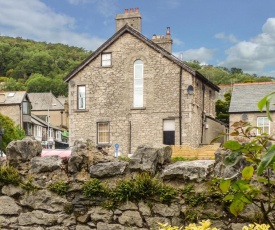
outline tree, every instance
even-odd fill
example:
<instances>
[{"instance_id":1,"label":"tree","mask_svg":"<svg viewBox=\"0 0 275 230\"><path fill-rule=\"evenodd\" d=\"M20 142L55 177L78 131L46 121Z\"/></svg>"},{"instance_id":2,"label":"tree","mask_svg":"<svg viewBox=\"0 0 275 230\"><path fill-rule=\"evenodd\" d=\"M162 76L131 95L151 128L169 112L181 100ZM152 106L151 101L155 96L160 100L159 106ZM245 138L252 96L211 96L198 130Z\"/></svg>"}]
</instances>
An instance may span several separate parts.
<instances>
[{"instance_id":1,"label":"tree","mask_svg":"<svg viewBox=\"0 0 275 230\"><path fill-rule=\"evenodd\" d=\"M14 121L10 118L0 113L0 123L4 131L2 146L4 153L7 146L11 141L15 140L19 140L23 139L25 135L24 130L23 130L17 125L15 125Z\"/></svg>"},{"instance_id":2,"label":"tree","mask_svg":"<svg viewBox=\"0 0 275 230\"><path fill-rule=\"evenodd\" d=\"M225 123L225 124L229 124L229 114L228 114L231 98L231 92L228 92L224 94L224 99L226 100L217 100L216 103L216 118L221 121Z\"/></svg>"}]
</instances>

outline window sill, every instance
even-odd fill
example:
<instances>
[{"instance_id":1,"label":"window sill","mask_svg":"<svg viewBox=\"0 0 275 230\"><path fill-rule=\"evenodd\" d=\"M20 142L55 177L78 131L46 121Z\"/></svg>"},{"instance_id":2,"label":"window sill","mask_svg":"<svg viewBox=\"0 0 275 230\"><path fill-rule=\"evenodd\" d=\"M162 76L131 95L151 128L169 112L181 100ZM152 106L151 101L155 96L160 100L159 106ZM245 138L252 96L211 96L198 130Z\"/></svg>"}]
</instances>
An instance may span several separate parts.
<instances>
[{"instance_id":1,"label":"window sill","mask_svg":"<svg viewBox=\"0 0 275 230\"><path fill-rule=\"evenodd\" d=\"M109 143L100 143L102 144L98 144L97 143L96 148L100 149L104 147L111 147L111 144Z\"/></svg>"},{"instance_id":2,"label":"window sill","mask_svg":"<svg viewBox=\"0 0 275 230\"><path fill-rule=\"evenodd\" d=\"M108 66L101 66L101 68L112 68L114 66L112 65Z\"/></svg>"},{"instance_id":3,"label":"window sill","mask_svg":"<svg viewBox=\"0 0 275 230\"><path fill-rule=\"evenodd\" d=\"M85 112L89 112L89 110L87 109L77 109L73 111L79 113Z\"/></svg>"},{"instance_id":4,"label":"window sill","mask_svg":"<svg viewBox=\"0 0 275 230\"><path fill-rule=\"evenodd\" d=\"M146 107L132 107L131 110L146 110Z\"/></svg>"}]
</instances>

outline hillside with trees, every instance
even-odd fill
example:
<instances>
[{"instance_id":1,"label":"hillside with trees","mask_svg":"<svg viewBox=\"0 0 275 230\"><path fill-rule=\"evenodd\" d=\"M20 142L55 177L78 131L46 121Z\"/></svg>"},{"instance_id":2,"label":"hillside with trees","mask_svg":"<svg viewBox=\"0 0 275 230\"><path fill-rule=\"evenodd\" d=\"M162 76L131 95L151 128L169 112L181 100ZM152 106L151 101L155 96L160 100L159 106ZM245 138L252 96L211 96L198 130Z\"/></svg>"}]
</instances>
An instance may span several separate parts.
<instances>
[{"instance_id":1,"label":"hillside with trees","mask_svg":"<svg viewBox=\"0 0 275 230\"><path fill-rule=\"evenodd\" d=\"M13 38L4 36L0 36L0 81L3 86L2 90L8 91L15 90L26 90L29 92L48 92L51 90L53 94L57 96L62 95L67 95L67 85L63 80L64 76L77 66L81 62L91 53L83 49L62 44L54 44L43 42L38 42L31 40L19 38L21 37Z\"/></svg>"},{"instance_id":2,"label":"hillside with trees","mask_svg":"<svg viewBox=\"0 0 275 230\"><path fill-rule=\"evenodd\" d=\"M4 91L22 90L26 90L29 92L48 92L51 90L55 96L63 95L67 96L68 92L68 87L66 83L64 83L63 78L80 63L90 55L92 51L87 51L82 48L75 47L62 44L55 44L43 42L38 42L27 39L23 39L19 37L15 38L3 36L0 36L0 85ZM228 69L223 67L216 67L209 65L201 65L196 61L191 62L186 62L187 65L198 71L211 81L217 85L224 84L228 84L246 82L256 82L273 81L274 78L267 76L263 76L251 75L243 72L241 69L235 68Z\"/></svg>"},{"instance_id":3,"label":"hillside with trees","mask_svg":"<svg viewBox=\"0 0 275 230\"><path fill-rule=\"evenodd\" d=\"M242 69L237 68L233 68L229 69L224 67L215 67L211 65L200 65L199 61L194 61L192 62L185 62L185 64L204 75L207 79L213 82L214 84L219 85L227 85L235 83L239 83L258 82L268 82L273 81L275 80L273 77L269 76L258 76L255 74L252 75L247 73L243 73Z\"/></svg>"}]
</instances>

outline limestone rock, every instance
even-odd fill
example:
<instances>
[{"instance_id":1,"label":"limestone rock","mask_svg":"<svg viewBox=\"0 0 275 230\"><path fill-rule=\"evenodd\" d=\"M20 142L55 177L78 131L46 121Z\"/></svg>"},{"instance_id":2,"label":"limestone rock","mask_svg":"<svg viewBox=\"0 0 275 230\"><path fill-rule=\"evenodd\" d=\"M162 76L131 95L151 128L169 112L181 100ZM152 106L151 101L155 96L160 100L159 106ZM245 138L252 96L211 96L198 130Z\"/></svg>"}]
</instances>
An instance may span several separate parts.
<instances>
[{"instance_id":1,"label":"limestone rock","mask_svg":"<svg viewBox=\"0 0 275 230\"><path fill-rule=\"evenodd\" d=\"M170 219L163 217L145 217L145 219L147 223L151 230L152 229L158 229L159 227L160 226L156 223L161 223L163 224L168 223L166 224L171 225L171 223Z\"/></svg>"},{"instance_id":2,"label":"limestone rock","mask_svg":"<svg viewBox=\"0 0 275 230\"><path fill-rule=\"evenodd\" d=\"M8 196L0 196L0 207L1 205L0 211L0 215L14 215L19 214L19 212L23 209L18 205L16 204L15 200L11 198Z\"/></svg>"},{"instance_id":3,"label":"limestone rock","mask_svg":"<svg viewBox=\"0 0 275 230\"><path fill-rule=\"evenodd\" d=\"M62 164L62 160L60 157L56 156L47 156L45 157L35 157L31 159L31 169L33 173L40 173L47 172L51 172L57 169L60 169L60 167Z\"/></svg>"},{"instance_id":4,"label":"limestone rock","mask_svg":"<svg viewBox=\"0 0 275 230\"><path fill-rule=\"evenodd\" d=\"M25 213L21 213L18 219L20 225L26 226L27 225L32 225L36 224L41 226L45 225L46 226L52 226L56 224L57 222L58 216L55 214L49 214L39 210L35 210L35 211Z\"/></svg>"},{"instance_id":5,"label":"limestone rock","mask_svg":"<svg viewBox=\"0 0 275 230\"><path fill-rule=\"evenodd\" d=\"M26 194L24 196L20 203L25 206L28 206L34 209L42 209L47 210L52 212L63 211L64 207L68 203L66 199L55 194L47 190L39 190L37 191L32 193Z\"/></svg>"},{"instance_id":6,"label":"limestone rock","mask_svg":"<svg viewBox=\"0 0 275 230\"><path fill-rule=\"evenodd\" d=\"M126 223L126 225L142 227L143 226L143 222L139 212L137 211L126 211L124 212L123 212L121 216L118 219L120 224L125 225Z\"/></svg>"},{"instance_id":7,"label":"limestone rock","mask_svg":"<svg viewBox=\"0 0 275 230\"><path fill-rule=\"evenodd\" d=\"M128 164L127 162L121 161L111 161L113 162L100 163L93 165L90 168L90 176L99 178L102 177L107 177L119 175L123 174Z\"/></svg>"},{"instance_id":8,"label":"limestone rock","mask_svg":"<svg viewBox=\"0 0 275 230\"><path fill-rule=\"evenodd\" d=\"M10 163L14 163L25 162L30 160L34 157L41 156L42 148L41 142L34 139L36 138L32 137L25 137L23 140L11 141L8 145L6 149L6 153L7 159Z\"/></svg>"},{"instance_id":9,"label":"limestone rock","mask_svg":"<svg viewBox=\"0 0 275 230\"><path fill-rule=\"evenodd\" d=\"M136 204L132 202L128 201L128 202L122 204L119 208L119 209L123 211L128 210L137 210L138 208Z\"/></svg>"},{"instance_id":10,"label":"limestone rock","mask_svg":"<svg viewBox=\"0 0 275 230\"><path fill-rule=\"evenodd\" d=\"M147 145L142 145L137 148L137 149L132 156L130 161L129 168L132 170L138 170L150 172L154 174L155 174L158 164L162 165L169 162L172 154L172 150L170 146L166 146L158 147L157 148Z\"/></svg>"},{"instance_id":11,"label":"limestone rock","mask_svg":"<svg viewBox=\"0 0 275 230\"><path fill-rule=\"evenodd\" d=\"M89 226L81 225L77 225L75 229L76 230L90 230L91 228Z\"/></svg>"},{"instance_id":12,"label":"limestone rock","mask_svg":"<svg viewBox=\"0 0 275 230\"><path fill-rule=\"evenodd\" d=\"M74 146L71 151L71 157L69 158L68 165L68 172L72 173L76 173L79 172L84 169L85 170L89 169L90 166L96 164L101 163L110 162L114 161L115 157L107 154L106 153L95 148L92 143L88 140L85 142L78 140L79 141L75 141Z\"/></svg>"},{"instance_id":13,"label":"limestone rock","mask_svg":"<svg viewBox=\"0 0 275 230\"><path fill-rule=\"evenodd\" d=\"M148 205L146 204L142 201L138 203L139 210L143 216L149 216L151 215L151 211Z\"/></svg>"},{"instance_id":14,"label":"limestone rock","mask_svg":"<svg viewBox=\"0 0 275 230\"><path fill-rule=\"evenodd\" d=\"M15 224L18 220L18 218L16 217L11 217L11 216L8 218L5 217L0 215L0 225L2 229L9 229L5 227L12 225L10 224Z\"/></svg>"},{"instance_id":15,"label":"limestone rock","mask_svg":"<svg viewBox=\"0 0 275 230\"><path fill-rule=\"evenodd\" d=\"M219 148L215 153L215 165L214 172L217 177L230 178L235 175L241 178L241 173L242 169L248 165L250 163L243 158L240 158L238 162L235 164L231 166L225 166L224 162L225 158L231 154L231 152L230 150L226 150L222 148Z\"/></svg>"},{"instance_id":16,"label":"limestone rock","mask_svg":"<svg viewBox=\"0 0 275 230\"><path fill-rule=\"evenodd\" d=\"M11 196L20 195L24 193L23 189L19 186L14 186L16 185L8 184L10 185L3 186L2 191L2 193L8 196Z\"/></svg>"},{"instance_id":17,"label":"limestone rock","mask_svg":"<svg viewBox=\"0 0 275 230\"><path fill-rule=\"evenodd\" d=\"M118 224L108 224L100 222L97 224L97 230L125 230L127 229L123 226Z\"/></svg>"},{"instance_id":18,"label":"limestone rock","mask_svg":"<svg viewBox=\"0 0 275 230\"><path fill-rule=\"evenodd\" d=\"M107 210L100 207L95 207L93 208L88 212L90 215L92 221L102 221L106 223L110 223L112 219L113 214L112 212Z\"/></svg>"},{"instance_id":19,"label":"limestone rock","mask_svg":"<svg viewBox=\"0 0 275 230\"><path fill-rule=\"evenodd\" d=\"M214 160L196 160L194 161L189 161L177 162L167 166L164 170L161 175L161 177L165 179L176 178L180 179L189 180L201 181L205 179L209 175L212 170L214 166Z\"/></svg>"},{"instance_id":20,"label":"limestone rock","mask_svg":"<svg viewBox=\"0 0 275 230\"><path fill-rule=\"evenodd\" d=\"M157 203L153 205L152 210L153 212L158 214L164 217L168 217L179 216L180 212L179 207L175 205L171 205L170 208L168 205L164 204Z\"/></svg>"}]
</instances>

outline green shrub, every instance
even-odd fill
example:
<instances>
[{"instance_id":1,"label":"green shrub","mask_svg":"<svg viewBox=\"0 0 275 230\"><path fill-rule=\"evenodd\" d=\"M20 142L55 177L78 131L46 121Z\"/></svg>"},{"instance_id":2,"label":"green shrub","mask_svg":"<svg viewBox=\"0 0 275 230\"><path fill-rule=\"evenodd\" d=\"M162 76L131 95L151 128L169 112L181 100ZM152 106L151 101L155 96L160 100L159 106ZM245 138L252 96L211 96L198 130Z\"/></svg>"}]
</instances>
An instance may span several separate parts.
<instances>
[{"instance_id":1,"label":"green shrub","mask_svg":"<svg viewBox=\"0 0 275 230\"><path fill-rule=\"evenodd\" d=\"M0 185L6 185L8 184L19 185L21 178L18 171L14 168L10 166L1 166L0 169Z\"/></svg>"},{"instance_id":2,"label":"green shrub","mask_svg":"<svg viewBox=\"0 0 275 230\"><path fill-rule=\"evenodd\" d=\"M180 161L189 161L198 160L198 158L197 157L185 158L187 157L175 156L177 157L172 157L171 160L172 163Z\"/></svg>"},{"instance_id":3,"label":"green shrub","mask_svg":"<svg viewBox=\"0 0 275 230\"><path fill-rule=\"evenodd\" d=\"M38 188L38 187L32 184L33 178L28 178L26 183L20 183L21 188L22 188L28 192L32 192L37 190Z\"/></svg>"},{"instance_id":4,"label":"green shrub","mask_svg":"<svg viewBox=\"0 0 275 230\"><path fill-rule=\"evenodd\" d=\"M164 203L171 203L172 200L177 196L178 192L175 188L172 187L167 185L161 184L157 192L158 197L161 202Z\"/></svg>"},{"instance_id":5,"label":"green shrub","mask_svg":"<svg viewBox=\"0 0 275 230\"><path fill-rule=\"evenodd\" d=\"M86 197L93 198L105 196L107 195L106 186L103 185L100 180L99 180L95 178L84 183L82 189L83 189L83 193Z\"/></svg>"},{"instance_id":6,"label":"green shrub","mask_svg":"<svg viewBox=\"0 0 275 230\"><path fill-rule=\"evenodd\" d=\"M114 202L119 203L126 202L134 200L135 196L134 198L135 193L134 191L135 187L134 182L133 180L122 180L124 181L120 181L116 186L116 187L109 192L109 196Z\"/></svg>"},{"instance_id":7,"label":"green shrub","mask_svg":"<svg viewBox=\"0 0 275 230\"><path fill-rule=\"evenodd\" d=\"M118 156L118 159L122 161L129 162L130 162L131 159L129 157L125 156Z\"/></svg>"},{"instance_id":8,"label":"green shrub","mask_svg":"<svg viewBox=\"0 0 275 230\"><path fill-rule=\"evenodd\" d=\"M66 195L70 187L69 186L66 182L62 181L57 181L59 182L56 182L50 185L49 190L57 194L63 196L61 195Z\"/></svg>"}]
</instances>

